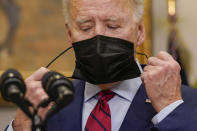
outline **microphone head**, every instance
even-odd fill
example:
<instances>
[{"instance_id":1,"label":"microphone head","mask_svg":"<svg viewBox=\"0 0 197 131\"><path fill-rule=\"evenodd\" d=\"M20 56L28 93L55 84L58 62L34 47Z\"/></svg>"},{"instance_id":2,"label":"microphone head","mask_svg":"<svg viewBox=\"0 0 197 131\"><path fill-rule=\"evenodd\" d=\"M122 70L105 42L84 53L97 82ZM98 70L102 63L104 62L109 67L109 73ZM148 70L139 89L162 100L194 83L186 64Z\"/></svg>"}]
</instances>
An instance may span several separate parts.
<instances>
[{"instance_id":1,"label":"microphone head","mask_svg":"<svg viewBox=\"0 0 197 131\"><path fill-rule=\"evenodd\" d=\"M72 101L74 97L74 90L72 82L63 75L57 72L52 71L45 74L42 79L42 85L44 89L49 96L50 100L54 101L58 103L64 104L64 106Z\"/></svg>"},{"instance_id":2,"label":"microphone head","mask_svg":"<svg viewBox=\"0 0 197 131\"><path fill-rule=\"evenodd\" d=\"M57 73L53 71L49 71L51 72L47 72L42 78L41 83L42 81L42 86L46 92L48 92L46 88L47 85L48 87L47 83L48 84L50 77L51 77Z\"/></svg>"},{"instance_id":3,"label":"microphone head","mask_svg":"<svg viewBox=\"0 0 197 131\"><path fill-rule=\"evenodd\" d=\"M5 100L9 101L13 101L13 97L11 96L15 95L20 94L20 97L23 97L26 91L26 87L23 79L21 75L17 70L13 69L9 69L3 73L0 79L0 88L2 96Z\"/></svg>"}]
</instances>

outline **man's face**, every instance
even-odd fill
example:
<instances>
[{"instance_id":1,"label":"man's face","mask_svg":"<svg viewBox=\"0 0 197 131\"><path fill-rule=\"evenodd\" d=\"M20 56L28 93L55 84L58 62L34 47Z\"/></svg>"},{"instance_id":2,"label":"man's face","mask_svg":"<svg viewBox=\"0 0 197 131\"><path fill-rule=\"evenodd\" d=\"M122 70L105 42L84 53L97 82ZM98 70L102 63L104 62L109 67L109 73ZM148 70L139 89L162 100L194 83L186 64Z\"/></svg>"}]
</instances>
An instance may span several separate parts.
<instances>
[{"instance_id":1,"label":"man's face","mask_svg":"<svg viewBox=\"0 0 197 131\"><path fill-rule=\"evenodd\" d=\"M70 3L70 23L67 29L69 36L70 43L83 40L91 38L97 35L102 35L119 38L133 42L138 45L142 43L144 41L143 36L144 38L144 29L143 22L138 22L134 21L133 17L132 8L133 7L132 2L129 1L131 0L71 0Z\"/></svg>"}]
</instances>

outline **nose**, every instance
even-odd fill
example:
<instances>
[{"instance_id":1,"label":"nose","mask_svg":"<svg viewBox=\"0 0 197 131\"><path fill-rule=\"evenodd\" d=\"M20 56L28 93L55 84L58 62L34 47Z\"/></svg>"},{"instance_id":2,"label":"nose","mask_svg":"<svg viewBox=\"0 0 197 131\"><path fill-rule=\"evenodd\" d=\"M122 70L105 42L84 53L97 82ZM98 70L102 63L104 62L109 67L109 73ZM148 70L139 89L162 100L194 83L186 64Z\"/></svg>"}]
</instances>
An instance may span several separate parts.
<instances>
[{"instance_id":1,"label":"nose","mask_svg":"<svg viewBox=\"0 0 197 131\"><path fill-rule=\"evenodd\" d=\"M95 26L95 35L105 35L106 30L104 24L101 23L97 23Z\"/></svg>"}]
</instances>

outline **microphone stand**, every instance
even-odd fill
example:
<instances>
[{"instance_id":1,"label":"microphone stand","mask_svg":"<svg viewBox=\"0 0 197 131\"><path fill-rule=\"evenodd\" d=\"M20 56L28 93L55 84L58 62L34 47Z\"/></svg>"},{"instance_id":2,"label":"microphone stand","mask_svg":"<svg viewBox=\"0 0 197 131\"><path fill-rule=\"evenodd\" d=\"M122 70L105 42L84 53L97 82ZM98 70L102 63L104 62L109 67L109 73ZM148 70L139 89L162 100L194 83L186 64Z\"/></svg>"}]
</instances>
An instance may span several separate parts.
<instances>
[{"instance_id":1,"label":"microphone stand","mask_svg":"<svg viewBox=\"0 0 197 131\"><path fill-rule=\"evenodd\" d=\"M46 127L48 119L52 117L55 113L59 111L60 108L59 107L57 103L55 102L54 101L53 105L49 110L46 115L44 120L42 122L42 128L43 130L41 131L46 131ZM44 100L39 104L37 108L43 107L44 108L48 106L51 101L49 100L51 99L46 99Z\"/></svg>"},{"instance_id":2,"label":"microphone stand","mask_svg":"<svg viewBox=\"0 0 197 131\"><path fill-rule=\"evenodd\" d=\"M41 118L38 114L38 112L39 108L43 107L44 108L48 106L51 101L48 99L43 100L36 108L33 105L33 104L26 99L25 98L21 98L20 102L13 101L31 120L32 122L31 130L34 131L47 131L46 124L47 126L47 120L51 117L57 112L59 108L58 104L54 103L52 107L47 113L45 118L43 121ZM30 108L33 108L33 113L31 113Z\"/></svg>"},{"instance_id":3,"label":"microphone stand","mask_svg":"<svg viewBox=\"0 0 197 131\"><path fill-rule=\"evenodd\" d=\"M41 118L38 114L39 105L37 108L34 108L32 103L31 103L26 99L24 98L19 101L21 102L15 101L13 101L31 120L32 122L32 128L31 126L32 131L46 131L45 125ZM32 114L29 108L31 107L33 108L33 112Z\"/></svg>"},{"instance_id":4,"label":"microphone stand","mask_svg":"<svg viewBox=\"0 0 197 131\"><path fill-rule=\"evenodd\" d=\"M38 115L38 111L39 110L35 109L34 110L33 116L31 120L32 120L32 131L45 131L45 124L44 126L40 116Z\"/></svg>"},{"instance_id":5,"label":"microphone stand","mask_svg":"<svg viewBox=\"0 0 197 131\"><path fill-rule=\"evenodd\" d=\"M40 107L43 107L44 108L48 106L51 101L49 100L51 99L47 99L43 100L35 109L34 107L33 117L31 118L32 122L32 131L47 131L46 124L47 126L47 120L55 114L58 110L59 109L57 104L55 102L53 105L49 111L48 111L44 120L43 121L39 115L38 116L38 111Z\"/></svg>"},{"instance_id":6,"label":"microphone stand","mask_svg":"<svg viewBox=\"0 0 197 131\"><path fill-rule=\"evenodd\" d=\"M20 102L15 103L31 120L32 122L32 128L31 126L32 131L47 131L47 128L46 127L48 119L50 118L57 112L64 107L68 105L66 104L65 106L65 101L61 101L61 100L54 101L53 105L49 110L46 115L45 119L43 121L41 118L38 114L39 108L43 107L44 108L48 106L51 101L50 99L44 99L44 100L40 102L40 104L35 108L32 103L30 103L27 99L23 98ZM33 113L30 112L30 107L34 108L33 109Z\"/></svg>"}]
</instances>

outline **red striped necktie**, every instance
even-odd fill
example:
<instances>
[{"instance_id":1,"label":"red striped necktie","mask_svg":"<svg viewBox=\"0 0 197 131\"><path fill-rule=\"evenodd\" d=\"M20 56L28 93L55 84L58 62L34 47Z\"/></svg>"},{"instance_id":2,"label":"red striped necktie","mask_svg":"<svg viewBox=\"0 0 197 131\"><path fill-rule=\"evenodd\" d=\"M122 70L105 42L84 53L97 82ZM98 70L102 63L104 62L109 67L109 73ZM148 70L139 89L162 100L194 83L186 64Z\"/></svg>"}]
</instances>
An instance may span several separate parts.
<instances>
[{"instance_id":1,"label":"red striped necktie","mask_svg":"<svg viewBox=\"0 0 197 131\"><path fill-rule=\"evenodd\" d=\"M99 99L95 107L88 118L85 128L85 131L111 131L111 114L109 106L107 102L114 96L114 94L113 92L109 90L107 90L99 92Z\"/></svg>"}]
</instances>

